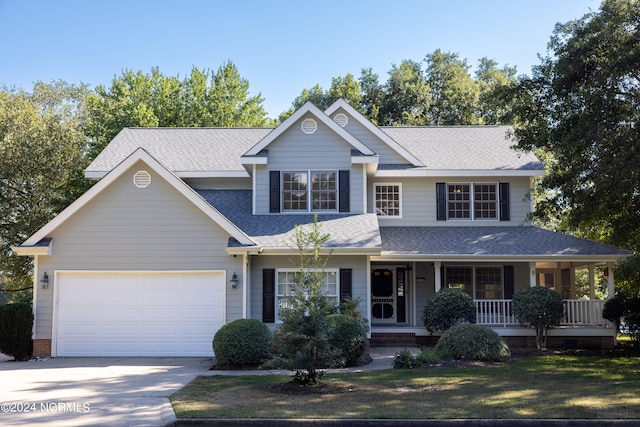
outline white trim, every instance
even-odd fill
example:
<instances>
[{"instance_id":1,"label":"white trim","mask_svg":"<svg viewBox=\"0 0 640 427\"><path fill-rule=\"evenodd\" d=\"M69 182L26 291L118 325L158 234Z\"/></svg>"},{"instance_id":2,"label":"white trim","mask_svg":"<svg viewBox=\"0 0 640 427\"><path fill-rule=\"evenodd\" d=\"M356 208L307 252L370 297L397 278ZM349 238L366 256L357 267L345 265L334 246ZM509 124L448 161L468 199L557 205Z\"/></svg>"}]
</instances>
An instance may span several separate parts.
<instances>
[{"instance_id":1,"label":"white trim","mask_svg":"<svg viewBox=\"0 0 640 427\"><path fill-rule=\"evenodd\" d=\"M19 246L11 248L14 253L19 256L30 256L47 255L51 255L52 251L52 241L46 246Z\"/></svg>"},{"instance_id":2,"label":"white trim","mask_svg":"<svg viewBox=\"0 0 640 427\"><path fill-rule=\"evenodd\" d=\"M257 190L256 192L257 184L257 165L254 164L252 167L252 192L251 190L252 196L252 215L256 215L257 211Z\"/></svg>"},{"instance_id":3,"label":"white trim","mask_svg":"<svg viewBox=\"0 0 640 427\"><path fill-rule=\"evenodd\" d=\"M544 171L538 170L504 169L462 170L450 169L444 170L428 169L423 167L421 168L394 170L382 170L378 169L374 175L378 178L391 178L414 177L525 177L540 178L544 176Z\"/></svg>"},{"instance_id":4,"label":"white trim","mask_svg":"<svg viewBox=\"0 0 640 427\"><path fill-rule=\"evenodd\" d=\"M401 182L373 182L373 210L380 219L403 219L403 191ZM377 186L398 186L399 202L399 215L379 215L377 211L376 205L377 201Z\"/></svg>"},{"instance_id":5,"label":"white trim","mask_svg":"<svg viewBox=\"0 0 640 427\"><path fill-rule=\"evenodd\" d=\"M368 210L367 203L368 205L368 178L367 171L365 167L362 167L363 196L363 207L362 212L366 213Z\"/></svg>"},{"instance_id":6,"label":"white trim","mask_svg":"<svg viewBox=\"0 0 640 427\"><path fill-rule=\"evenodd\" d=\"M308 169L306 170L280 170L280 198L281 204L280 209L280 213L285 214L316 213L339 213L339 205L340 193L339 170L335 169ZM312 188L312 173L321 173L324 172L334 173L336 186L335 191L335 209L313 209L313 195L314 191ZM285 210L284 206L285 202L284 191L284 173L298 173L302 174L306 173L307 178L306 181L306 198L307 210ZM322 190L314 190L317 192Z\"/></svg>"},{"instance_id":7,"label":"white trim","mask_svg":"<svg viewBox=\"0 0 640 427\"><path fill-rule=\"evenodd\" d=\"M379 156L377 155L372 155L370 156L351 156L351 163L354 164L379 164Z\"/></svg>"},{"instance_id":8,"label":"white trim","mask_svg":"<svg viewBox=\"0 0 640 427\"><path fill-rule=\"evenodd\" d=\"M264 165L268 164L268 158L265 156L244 156L240 158L240 160L241 164L246 165Z\"/></svg>"},{"instance_id":9,"label":"white trim","mask_svg":"<svg viewBox=\"0 0 640 427\"><path fill-rule=\"evenodd\" d=\"M180 178L246 178L250 175L245 171L172 171L173 174ZM84 175L86 179L93 180L99 180L105 177L110 172L102 171L86 171Z\"/></svg>"},{"instance_id":10,"label":"white trim","mask_svg":"<svg viewBox=\"0 0 640 427\"><path fill-rule=\"evenodd\" d=\"M368 130L385 143L391 149L410 163L415 166L425 166L422 162L408 151L401 146L394 140L367 119L344 100L343 99L339 99L326 109L325 113L330 116L339 109L343 110L349 115L361 124Z\"/></svg>"},{"instance_id":11,"label":"white trim","mask_svg":"<svg viewBox=\"0 0 640 427\"><path fill-rule=\"evenodd\" d=\"M629 255L591 255L585 256L560 254L556 255L490 255L488 256L475 254L461 255L439 254L418 254L414 253L408 254L388 254L382 253L377 256L372 256L372 261L394 261L398 260L411 261L425 261L468 262L471 260L486 262L560 262L564 261L569 262L583 262L587 263L592 262L598 263L615 262L628 256Z\"/></svg>"},{"instance_id":12,"label":"white trim","mask_svg":"<svg viewBox=\"0 0 640 427\"><path fill-rule=\"evenodd\" d=\"M245 245L257 245L254 241L218 211L208 203L183 181L162 165L143 149L139 148L118 165L103 179L98 182L69 206L24 242L21 246L32 246L51 234L55 229L67 220L139 161L144 163L190 201L212 220L222 227L225 231L241 243Z\"/></svg>"},{"instance_id":13,"label":"white trim","mask_svg":"<svg viewBox=\"0 0 640 427\"><path fill-rule=\"evenodd\" d=\"M371 155L375 154L373 151L336 123L328 116L310 102L307 102L292 115L276 128L268 134L259 142L246 152L243 156L255 156L267 147L271 143L306 114L308 113L316 117L322 123L328 127L336 133L352 146L361 152L366 155Z\"/></svg>"}]
</instances>

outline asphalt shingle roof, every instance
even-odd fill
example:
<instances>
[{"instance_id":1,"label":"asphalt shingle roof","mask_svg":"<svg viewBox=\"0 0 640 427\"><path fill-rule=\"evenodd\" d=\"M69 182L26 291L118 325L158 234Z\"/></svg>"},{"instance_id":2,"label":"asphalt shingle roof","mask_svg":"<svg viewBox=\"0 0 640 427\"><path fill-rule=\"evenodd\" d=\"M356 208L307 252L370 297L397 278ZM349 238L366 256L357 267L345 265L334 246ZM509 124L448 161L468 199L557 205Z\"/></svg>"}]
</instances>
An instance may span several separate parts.
<instances>
[{"instance_id":1,"label":"asphalt shingle roof","mask_svg":"<svg viewBox=\"0 0 640 427\"><path fill-rule=\"evenodd\" d=\"M612 246L594 242L561 233L554 232L531 226L487 226L473 227L440 226L436 227L380 227L382 242L382 255L405 254L440 256L523 256L540 257L607 256L617 257L628 255L628 252Z\"/></svg>"},{"instance_id":2,"label":"asphalt shingle roof","mask_svg":"<svg viewBox=\"0 0 640 427\"><path fill-rule=\"evenodd\" d=\"M108 172L138 148L142 147L153 157L173 172L232 171L245 171L240 161L242 155L270 132L271 128L124 128L87 168L87 172Z\"/></svg>"},{"instance_id":3,"label":"asphalt shingle roof","mask_svg":"<svg viewBox=\"0 0 640 427\"><path fill-rule=\"evenodd\" d=\"M314 220L314 214L251 215L251 190L196 190L202 197L255 241L264 248L277 249L289 249L287 242L291 242L296 225L312 224ZM318 214L318 221L321 226L321 232L330 234L330 238L325 247L333 249L365 249L380 250L381 244L376 214Z\"/></svg>"},{"instance_id":4,"label":"asphalt shingle roof","mask_svg":"<svg viewBox=\"0 0 640 427\"><path fill-rule=\"evenodd\" d=\"M241 156L271 132L271 128L124 128L87 168L87 172L108 172L139 147L143 148L153 157L173 172L213 172L246 171L240 161ZM507 139L508 126L454 126L450 127L380 127L384 132L426 165L417 169L436 170L538 170L543 171L543 166L533 154L516 151L512 148L514 141ZM410 165L388 165L381 159L380 169L416 168Z\"/></svg>"},{"instance_id":5,"label":"asphalt shingle roof","mask_svg":"<svg viewBox=\"0 0 640 427\"><path fill-rule=\"evenodd\" d=\"M517 151L512 148L515 143L513 139L508 139L508 133L512 128L508 126L453 126L449 127L383 127L379 128L424 163L428 170L543 170L543 166L534 154Z\"/></svg>"}]
</instances>

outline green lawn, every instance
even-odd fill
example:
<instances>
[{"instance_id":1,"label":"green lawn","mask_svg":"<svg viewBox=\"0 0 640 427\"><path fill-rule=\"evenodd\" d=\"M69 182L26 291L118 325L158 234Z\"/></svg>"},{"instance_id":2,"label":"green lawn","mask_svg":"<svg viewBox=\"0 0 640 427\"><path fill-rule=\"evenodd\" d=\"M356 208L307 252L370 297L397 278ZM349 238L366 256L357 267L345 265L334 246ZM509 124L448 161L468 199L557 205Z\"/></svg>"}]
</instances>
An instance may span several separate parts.
<instances>
[{"instance_id":1,"label":"green lawn","mask_svg":"<svg viewBox=\"0 0 640 427\"><path fill-rule=\"evenodd\" d=\"M582 418L596 419L640 418L640 357L554 356L537 356L488 366L375 371L359 373L327 375L321 380L332 392L313 394L290 394L273 390L291 379L283 376L199 377L170 399L179 418L203 417L208 418L228 417L235 418L368 418L372 419L487 418Z\"/></svg>"}]
</instances>

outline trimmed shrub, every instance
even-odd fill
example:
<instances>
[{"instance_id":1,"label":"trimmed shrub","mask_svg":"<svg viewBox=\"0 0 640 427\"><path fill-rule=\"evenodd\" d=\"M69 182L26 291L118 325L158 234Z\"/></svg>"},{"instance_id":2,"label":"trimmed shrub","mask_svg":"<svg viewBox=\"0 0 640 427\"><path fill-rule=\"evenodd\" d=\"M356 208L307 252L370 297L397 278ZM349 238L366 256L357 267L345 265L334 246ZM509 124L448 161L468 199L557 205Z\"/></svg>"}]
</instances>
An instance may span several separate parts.
<instances>
[{"instance_id":1,"label":"trimmed shrub","mask_svg":"<svg viewBox=\"0 0 640 427\"><path fill-rule=\"evenodd\" d=\"M364 353L367 347L367 327L360 318L345 314L332 314L327 317L330 329L329 338L329 344L340 351L341 355L339 365L348 366L352 366L356 365Z\"/></svg>"},{"instance_id":2,"label":"trimmed shrub","mask_svg":"<svg viewBox=\"0 0 640 427\"><path fill-rule=\"evenodd\" d=\"M517 292L514 296L512 301L514 314L522 325L527 325L535 329L536 333L536 342L538 350L546 348L546 341L551 329L554 327L559 326L564 316L564 308L562 296L558 293L548 288L542 287L530 287Z\"/></svg>"},{"instance_id":3,"label":"trimmed shrub","mask_svg":"<svg viewBox=\"0 0 640 427\"><path fill-rule=\"evenodd\" d=\"M476 323L476 310L471 296L462 290L455 288L443 288L428 299L423 311L423 319L425 327L431 332L443 332L451 327L460 323Z\"/></svg>"},{"instance_id":4,"label":"trimmed shrub","mask_svg":"<svg viewBox=\"0 0 640 427\"><path fill-rule=\"evenodd\" d=\"M242 367L256 365L271 357L271 350L273 341L271 332L267 326L262 322L256 319L238 319L226 324L221 327L215 335L213 341L213 348L215 355L217 365L224 367Z\"/></svg>"},{"instance_id":5,"label":"trimmed shrub","mask_svg":"<svg viewBox=\"0 0 640 427\"><path fill-rule=\"evenodd\" d=\"M491 329L480 325L472 324L461 324L452 327L443 333L434 349L437 355L442 359L470 360L479 361L498 361L510 357L510 351L507 345L497 333Z\"/></svg>"},{"instance_id":6,"label":"trimmed shrub","mask_svg":"<svg viewBox=\"0 0 640 427\"><path fill-rule=\"evenodd\" d=\"M0 352L13 357L16 360L28 360L31 356L33 347L32 340L33 314L31 304L27 303L17 303L0 306Z\"/></svg>"}]
</instances>

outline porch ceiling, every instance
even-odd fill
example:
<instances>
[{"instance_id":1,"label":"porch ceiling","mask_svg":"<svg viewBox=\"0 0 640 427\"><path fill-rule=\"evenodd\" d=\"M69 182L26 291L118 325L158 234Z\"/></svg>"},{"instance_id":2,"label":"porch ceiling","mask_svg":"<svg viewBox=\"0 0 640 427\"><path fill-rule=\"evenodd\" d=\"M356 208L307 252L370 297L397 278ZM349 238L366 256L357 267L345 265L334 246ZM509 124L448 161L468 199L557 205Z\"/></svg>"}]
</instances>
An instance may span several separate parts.
<instances>
[{"instance_id":1,"label":"porch ceiling","mask_svg":"<svg viewBox=\"0 0 640 427\"><path fill-rule=\"evenodd\" d=\"M473 227L440 226L436 227L380 227L382 246L381 257L397 258L401 256L412 257L419 256L433 259L498 258L505 258L535 261L539 260L598 261L614 261L629 255L629 252L616 247L574 237L566 234L554 232L531 226L483 226Z\"/></svg>"}]
</instances>

